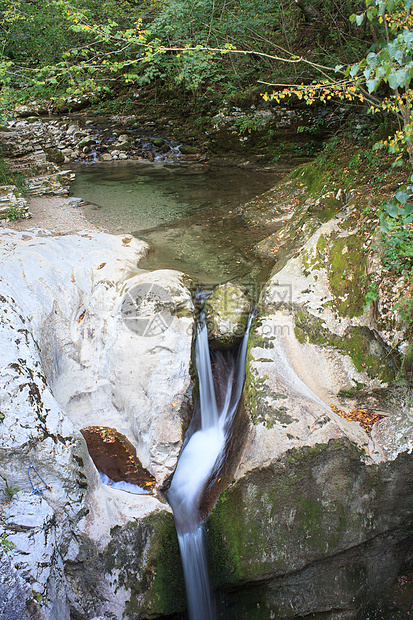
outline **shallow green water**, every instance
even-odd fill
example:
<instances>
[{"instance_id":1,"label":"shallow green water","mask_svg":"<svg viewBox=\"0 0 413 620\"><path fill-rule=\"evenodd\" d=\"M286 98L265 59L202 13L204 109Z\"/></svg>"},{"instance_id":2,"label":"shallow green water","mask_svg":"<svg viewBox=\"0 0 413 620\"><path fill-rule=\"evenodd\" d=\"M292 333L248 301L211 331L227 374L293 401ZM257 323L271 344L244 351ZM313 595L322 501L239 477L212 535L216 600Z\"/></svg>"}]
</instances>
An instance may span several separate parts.
<instances>
[{"instance_id":1,"label":"shallow green water","mask_svg":"<svg viewBox=\"0 0 413 620\"><path fill-rule=\"evenodd\" d=\"M279 177L276 173L255 172L233 168L219 168L207 171L189 171L188 169L157 164L121 163L76 167L76 181L71 188L71 195L80 197L90 203L84 207L85 215L89 221L114 233L132 233L150 243L152 250L147 259L139 265L148 269L169 268L183 271L203 284L208 285L233 280L249 284L258 280L260 272L268 266L270 259L260 258L251 251L252 246L269 231L250 231L243 220L233 212L237 207L273 186Z\"/></svg>"}]
</instances>

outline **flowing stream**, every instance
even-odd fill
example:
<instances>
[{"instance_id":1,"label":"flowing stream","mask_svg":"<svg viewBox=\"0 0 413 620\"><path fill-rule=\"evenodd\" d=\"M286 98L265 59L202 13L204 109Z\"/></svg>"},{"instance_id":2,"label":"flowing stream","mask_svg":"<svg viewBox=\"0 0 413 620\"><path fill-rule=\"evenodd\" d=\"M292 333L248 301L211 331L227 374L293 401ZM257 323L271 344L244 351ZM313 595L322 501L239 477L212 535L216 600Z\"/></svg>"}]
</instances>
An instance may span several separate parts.
<instances>
[{"instance_id":1,"label":"flowing stream","mask_svg":"<svg viewBox=\"0 0 413 620\"><path fill-rule=\"evenodd\" d=\"M89 202L83 209L88 220L114 233L132 232L150 243L154 250L140 266L147 269L167 268L178 269L195 278L209 289L215 284L232 280L248 286L255 282L272 261L260 258L251 251L251 246L268 233L250 231L241 218L234 213L235 208L275 184L276 175L229 169L190 174L161 166L135 165L83 167L76 170L77 175L71 193ZM222 465L230 432L243 389L249 326L241 344L236 352L209 352L206 322L201 314L196 343L196 361L199 384L199 415L194 415L167 496L174 513L186 584L189 616L191 620L212 620L217 616L210 587L200 504L211 477Z\"/></svg>"},{"instance_id":2,"label":"flowing stream","mask_svg":"<svg viewBox=\"0 0 413 620\"><path fill-rule=\"evenodd\" d=\"M174 513L184 572L187 595L189 616L191 620L213 620L215 616L214 604L210 588L200 505L201 498L207 482L213 471L217 469L223 456L229 430L237 410L244 384L248 335L251 317L247 330L237 354L230 356L215 351L215 366L222 371L218 373L225 376L218 394L216 392L208 342L207 327L202 313L196 343L196 360L199 384L201 426L189 438L180 456L168 494L168 500L172 507Z\"/></svg>"}]
</instances>

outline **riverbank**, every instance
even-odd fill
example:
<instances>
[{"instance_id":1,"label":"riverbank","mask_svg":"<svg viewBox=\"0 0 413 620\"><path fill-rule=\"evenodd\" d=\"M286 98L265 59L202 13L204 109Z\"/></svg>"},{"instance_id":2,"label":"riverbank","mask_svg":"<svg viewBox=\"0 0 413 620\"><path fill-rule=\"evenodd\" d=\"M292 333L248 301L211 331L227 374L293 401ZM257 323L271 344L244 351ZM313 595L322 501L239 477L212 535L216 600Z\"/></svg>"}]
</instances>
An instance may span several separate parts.
<instances>
[{"instance_id":1,"label":"riverbank","mask_svg":"<svg viewBox=\"0 0 413 620\"><path fill-rule=\"evenodd\" d=\"M31 218L13 221L0 221L0 235L2 230L6 228L18 231L26 231L34 229L38 229L61 235L65 235L86 230L84 231L107 232L103 227L98 227L89 222L83 214L79 205L79 201L72 198L60 196L37 196L28 198L28 207Z\"/></svg>"}]
</instances>

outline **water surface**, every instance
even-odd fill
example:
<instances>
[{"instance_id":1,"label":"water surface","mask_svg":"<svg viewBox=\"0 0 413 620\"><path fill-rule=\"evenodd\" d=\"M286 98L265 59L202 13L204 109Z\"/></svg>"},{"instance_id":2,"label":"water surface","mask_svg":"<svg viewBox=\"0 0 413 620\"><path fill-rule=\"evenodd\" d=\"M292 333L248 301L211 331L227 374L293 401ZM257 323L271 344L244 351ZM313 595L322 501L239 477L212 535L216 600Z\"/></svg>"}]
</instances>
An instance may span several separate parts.
<instances>
[{"instance_id":1,"label":"water surface","mask_svg":"<svg viewBox=\"0 0 413 620\"><path fill-rule=\"evenodd\" d=\"M241 217L233 212L241 205L273 186L280 177L280 173L255 171L225 167L213 169L194 170L182 167L136 162L118 162L75 167L76 179L71 188L71 195L81 197L88 203L84 208L85 215L89 221L115 234L130 233L149 242L152 248L148 258L140 263L140 267L150 269L169 268L183 271L206 286L232 280L247 284L255 281L261 272L267 268L270 260L258 256L251 251L252 246L270 231L250 231Z\"/></svg>"}]
</instances>

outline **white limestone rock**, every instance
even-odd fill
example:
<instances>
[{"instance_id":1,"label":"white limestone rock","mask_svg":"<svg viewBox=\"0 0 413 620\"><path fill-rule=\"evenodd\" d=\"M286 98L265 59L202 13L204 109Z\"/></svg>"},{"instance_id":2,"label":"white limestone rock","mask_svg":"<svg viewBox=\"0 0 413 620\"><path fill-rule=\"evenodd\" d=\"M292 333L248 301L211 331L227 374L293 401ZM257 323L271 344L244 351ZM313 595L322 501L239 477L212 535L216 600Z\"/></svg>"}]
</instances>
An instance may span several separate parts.
<instances>
[{"instance_id":1,"label":"white limestone rock","mask_svg":"<svg viewBox=\"0 0 413 620\"><path fill-rule=\"evenodd\" d=\"M166 271L145 273L136 266L147 250L146 244L129 236L117 237L101 233L84 233L58 236L42 231L17 232L5 229L0 240L0 410L0 491L7 502L6 487L18 490L0 520L0 529L16 547L6 556L26 592L30 592L28 602L42 620L69 620L71 611L91 617L109 610L120 620L130 595L128 588L119 588L111 573L106 574L102 557L97 559L96 588L87 593L86 567L83 557L85 547L96 555L111 543L114 525L122 528L159 512L170 518L170 507L151 496L134 495L103 486L88 453L79 429L94 424L116 427L135 445L139 458L155 475L160 487L174 469L187 423L186 415L191 396L190 365L193 323L192 297L179 272ZM63 569L67 564L78 567L67 582ZM136 316L129 325L123 316L132 309ZM153 306L154 285L162 294ZM1 588L4 563L0 560L0 594ZM23 620L24 615L9 615L10 620ZM153 332L144 333L154 317ZM147 537L146 545L150 545L151 534L143 528ZM34 495L32 484L43 491Z\"/></svg>"}]
</instances>

